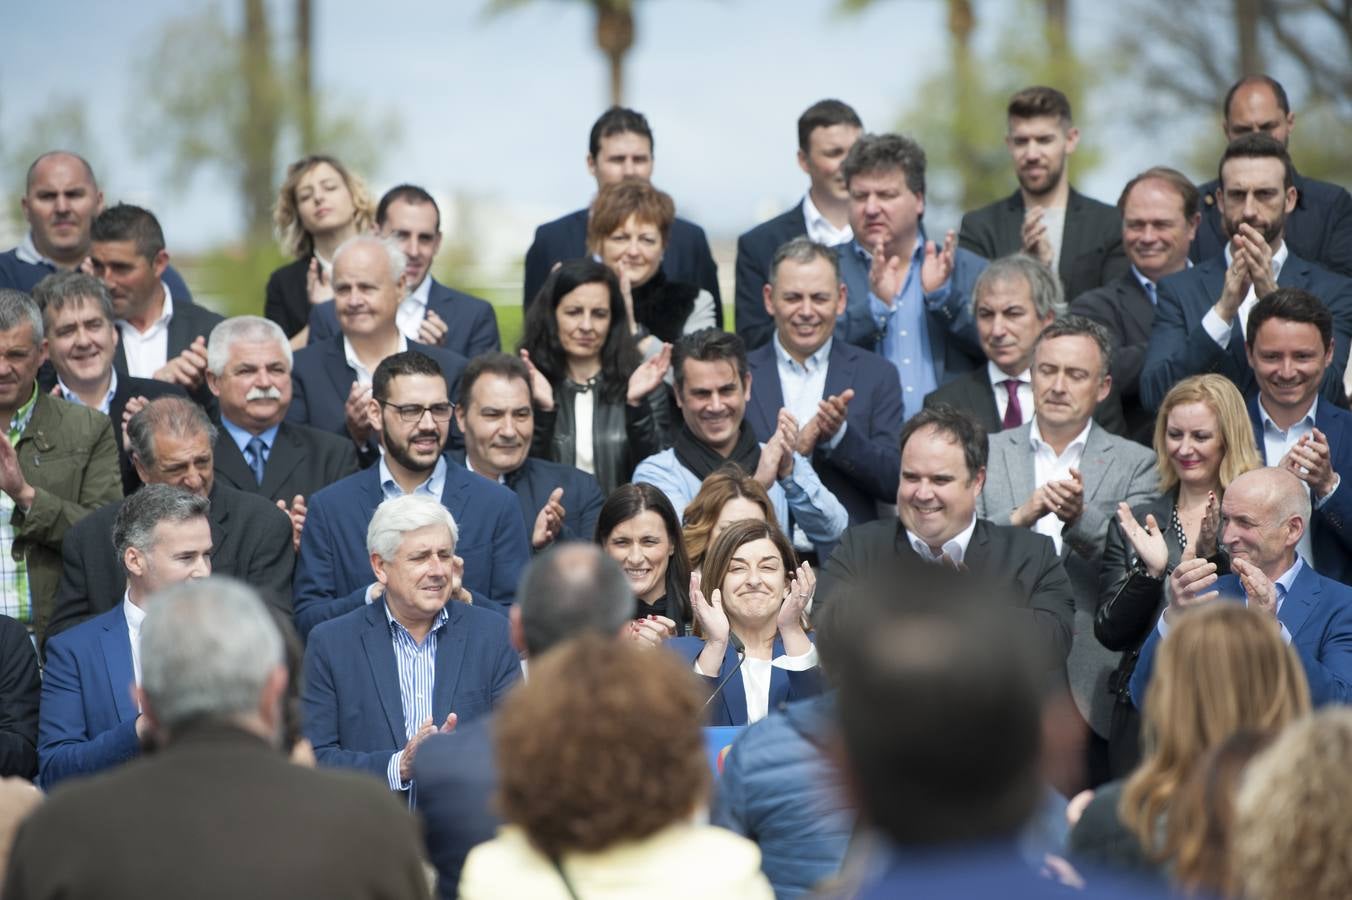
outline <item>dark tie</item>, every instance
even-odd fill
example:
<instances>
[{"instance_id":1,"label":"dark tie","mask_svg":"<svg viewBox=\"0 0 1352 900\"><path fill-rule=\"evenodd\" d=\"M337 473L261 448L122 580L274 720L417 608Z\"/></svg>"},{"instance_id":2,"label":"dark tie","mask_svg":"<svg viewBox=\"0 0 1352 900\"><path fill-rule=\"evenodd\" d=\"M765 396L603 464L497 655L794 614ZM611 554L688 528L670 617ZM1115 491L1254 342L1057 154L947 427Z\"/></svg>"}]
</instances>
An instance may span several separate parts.
<instances>
[{"instance_id":1,"label":"dark tie","mask_svg":"<svg viewBox=\"0 0 1352 900\"><path fill-rule=\"evenodd\" d=\"M1017 379L1007 379L1001 382L1007 390L1008 401L1002 424L1003 429L1017 428L1023 424L1022 413L1018 395L1018 389L1021 382Z\"/></svg>"},{"instance_id":2,"label":"dark tie","mask_svg":"<svg viewBox=\"0 0 1352 900\"><path fill-rule=\"evenodd\" d=\"M264 475L265 462L264 457L265 443L260 437L254 436L249 441L246 447L246 452L249 457L248 461L257 483L261 485Z\"/></svg>"},{"instance_id":3,"label":"dark tie","mask_svg":"<svg viewBox=\"0 0 1352 900\"><path fill-rule=\"evenodd\" d=\"M1153 282L1145 281L1143 285L1145 292L1153 306L1157 305L1157 287Z\"/></svg>"}]
</instances>

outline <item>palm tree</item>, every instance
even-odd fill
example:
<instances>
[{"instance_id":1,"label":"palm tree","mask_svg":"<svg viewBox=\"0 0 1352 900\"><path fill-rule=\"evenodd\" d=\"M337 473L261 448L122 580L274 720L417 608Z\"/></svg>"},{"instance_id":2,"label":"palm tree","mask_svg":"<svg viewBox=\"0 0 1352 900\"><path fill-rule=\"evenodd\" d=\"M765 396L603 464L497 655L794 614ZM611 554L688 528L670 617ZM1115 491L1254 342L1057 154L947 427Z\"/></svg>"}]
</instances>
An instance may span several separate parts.
<instances>
[{"instance_id":1,"label":"palm tree","mask_svg":"<svg viewBox=\"0 0 1352 900\"><path fill-rule=\"evenodd\" d=\"M597 47L607 60L610 78L610 99L612 105L622 105L624 93L624 64L626 56L634 44L635 26L633 14L633 0L586 0L595 12L595 38ZM489 15L496 15L527 4L531 0L490 0L487 10Z\"/></svg>"}]
</instances>

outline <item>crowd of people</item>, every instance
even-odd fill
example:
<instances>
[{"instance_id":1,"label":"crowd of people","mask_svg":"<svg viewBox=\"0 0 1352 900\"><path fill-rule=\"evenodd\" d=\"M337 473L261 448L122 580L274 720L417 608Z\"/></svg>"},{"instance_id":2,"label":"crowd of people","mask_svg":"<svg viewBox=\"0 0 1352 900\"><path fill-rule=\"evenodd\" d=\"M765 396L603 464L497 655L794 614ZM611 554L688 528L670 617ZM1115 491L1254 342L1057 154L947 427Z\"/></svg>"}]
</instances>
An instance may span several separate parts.
<instances>
[{"instance_id":1,"label":"crowd of people","mask_svg":"<svg viewBox=\"0 0 1352 900\"><path fill-rule=\"evenodd\" d=\"M915 137L870 132L842 101L815 102L798 120L798 160L809 181L802 202L738 239L734 307L726 312L706 235L653 183L655 136L642 113L612 107L590 129L587 163L598 189L588 206L539 228L526 255L521 343L503 348L493 305L435 280L441 213L425 188L401 183L377 198L338 157L311 154L289 166L274 209L278 238L295 258L260 286L261 314L224 318L194 301L151 210L105 200L88 162L62 149L32 162L22 203L30 231L0 261L0 775L0 845L11 841L4 896L648 897L1145 896L1342 897L1352 876L1339 850L1351 801L1352 565L1352 416L1347 410L1352 319L1352 195L1296 173L1288 148L1296 119L1280 83L1256 75L1238 81L1219 105L1228 144L1208 185L1158 165L1129 180L1114 206L1078 193L1068 175L1080 133L1061 91L1031 86L1009 99L1006 140L1018 189L942 234L925 230L926 153ZM714 762L705 744L735 733Z\"/></svg>"}]
</instances>

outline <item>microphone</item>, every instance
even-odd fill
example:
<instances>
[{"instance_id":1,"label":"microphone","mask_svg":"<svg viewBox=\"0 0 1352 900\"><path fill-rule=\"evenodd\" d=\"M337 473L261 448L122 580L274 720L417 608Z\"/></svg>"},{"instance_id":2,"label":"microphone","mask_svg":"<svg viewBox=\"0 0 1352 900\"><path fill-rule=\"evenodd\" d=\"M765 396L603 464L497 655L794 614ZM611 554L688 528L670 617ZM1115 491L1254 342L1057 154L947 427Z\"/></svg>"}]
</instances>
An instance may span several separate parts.
<instances>
[{"instance_id":1,"label":"microphone","mask_svg":"<svg viewBox=\"0 0 1352 900\"><path fill-rule=\"evenodd\" d=\"M744 644L740 637L730 630L728 639L739 656L737 664L716 686L701 709L706 708L719 694L730 679L739 672L746 657L746 653Z\"/></svg>"}]
</instances>

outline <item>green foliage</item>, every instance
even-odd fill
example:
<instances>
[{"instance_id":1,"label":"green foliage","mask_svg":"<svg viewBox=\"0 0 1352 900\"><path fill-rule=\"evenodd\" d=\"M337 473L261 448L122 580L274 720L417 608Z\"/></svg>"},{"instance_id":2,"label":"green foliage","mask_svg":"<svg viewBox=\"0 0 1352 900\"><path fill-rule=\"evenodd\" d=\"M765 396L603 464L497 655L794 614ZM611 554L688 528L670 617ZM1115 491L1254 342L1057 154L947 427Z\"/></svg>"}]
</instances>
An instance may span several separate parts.
<instances>
[{"instance_id":1,"label":"green foliage","mask_svg":"<svg viewBox=\"0 0 1352 900\"><path fill-rule=\"evenodd\" d=\"M200 294L203 302L224 316L245 315L262 315L265 297L264 292L268 277L274 269L290 261L271 242L253 248L241 247L217 249L193 258L184 267L184 276L189 282L195 295Z\"/></svg>"}]
</instances>

